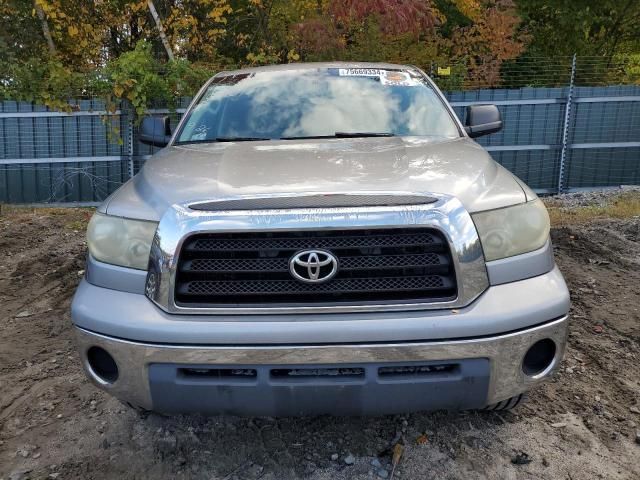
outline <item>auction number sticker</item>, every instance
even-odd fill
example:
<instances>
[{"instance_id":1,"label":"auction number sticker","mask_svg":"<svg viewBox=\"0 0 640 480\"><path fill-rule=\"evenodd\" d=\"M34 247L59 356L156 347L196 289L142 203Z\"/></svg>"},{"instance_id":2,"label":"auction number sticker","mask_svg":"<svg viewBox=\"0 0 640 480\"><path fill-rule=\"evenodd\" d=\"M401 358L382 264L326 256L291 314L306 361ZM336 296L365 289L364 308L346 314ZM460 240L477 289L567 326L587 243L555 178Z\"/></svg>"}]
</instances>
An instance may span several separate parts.
<instances>
[{"instance_id":1,"label":"auction number sticker","mask_svg":"<svg viewBox=\"0 0 640 480\"><path fill-rule=\"evenodd\" d=\"M343 68L338 70L339 76L378 78L383 86L413 86L420 85L420 81L411 77L407 72L399 71L394 71L378 69L364 68Z\"/></svg>"},{"instance_id":2,"label":"auction number sticker","mask_svg":"<svg viewBox=\"0 0 640 480\"><path fill-rule=\"evenodd\" d=\"M339 69L339 76L355 76L376 77L380 77L383 73L383 71L378 69L356 68L349 68L345 69Z\"/></svg>"}]
</instances>

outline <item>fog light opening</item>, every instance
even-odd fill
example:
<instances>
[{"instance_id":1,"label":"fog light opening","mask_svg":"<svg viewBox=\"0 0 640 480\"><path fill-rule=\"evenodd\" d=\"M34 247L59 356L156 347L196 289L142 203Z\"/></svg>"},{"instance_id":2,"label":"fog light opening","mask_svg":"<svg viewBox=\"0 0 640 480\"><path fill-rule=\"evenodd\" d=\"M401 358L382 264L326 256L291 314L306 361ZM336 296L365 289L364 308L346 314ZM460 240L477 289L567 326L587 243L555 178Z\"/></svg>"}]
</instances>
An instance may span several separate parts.
<instances>
[{"instance_id":1,"label":"fog light opening","mask_svg":"<svg viewBox=\"0 0 640 480\"><path fill-rule=\"evenodd\" d=\"M93 376L100 382L104 384L110 384L115 382L118 378L119 374L117 364L111 355L101 347L93 346L87 352L87 362Z\"/></svg>"},{"instance_id":2,"label":"fog light opening","mask_svg":"<svg viewBox=\"0 0 640 480\"><path fill-rule=\"evenodd\" d=\"M525 375L534 377L545 373L553 366L556 354L556 345L554 341L547 338L538 341L531 346L525 355L522 365L522 369Z\"/></svg>"}]
</instances>

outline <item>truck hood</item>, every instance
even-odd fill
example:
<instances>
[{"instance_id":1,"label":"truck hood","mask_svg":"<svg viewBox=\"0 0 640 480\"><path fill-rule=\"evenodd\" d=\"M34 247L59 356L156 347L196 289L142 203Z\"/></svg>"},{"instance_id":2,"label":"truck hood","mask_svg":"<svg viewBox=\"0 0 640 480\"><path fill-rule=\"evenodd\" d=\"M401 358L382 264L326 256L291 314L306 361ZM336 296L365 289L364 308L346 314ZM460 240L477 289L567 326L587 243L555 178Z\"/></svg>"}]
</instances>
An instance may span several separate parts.
<instances>
[{"instance_id":1,"label":"truck hood","mask_svg":"<svg viewBox=\"0 0 640 480\"><path fill-rule=\"evenodd\" d=\"M456 196L470 212L503 207L527 201L525 192L514 176L494 161L482 147L467 137L442 141L413 137L390 137L386 138L370 138L194 144L167 147L149 159L139 173L111 196L100 209L109 214L132 218L159 220L167 209L173 204L233 197L270 194L351 193L362 191L438 193Z\"/></svg>"}]
</instances>

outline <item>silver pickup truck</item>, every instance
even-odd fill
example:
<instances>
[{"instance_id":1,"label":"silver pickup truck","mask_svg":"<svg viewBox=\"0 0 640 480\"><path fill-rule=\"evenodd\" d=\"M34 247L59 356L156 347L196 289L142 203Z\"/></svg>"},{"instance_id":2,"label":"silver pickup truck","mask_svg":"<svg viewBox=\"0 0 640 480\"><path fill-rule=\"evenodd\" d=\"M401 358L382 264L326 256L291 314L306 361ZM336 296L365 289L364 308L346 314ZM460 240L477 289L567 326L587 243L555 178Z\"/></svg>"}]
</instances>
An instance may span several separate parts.
<instances>
[{"instance_id":1,"label":"silver pickup truck","mask_svg":"<svg viewBox=\"0 0 640 480\"><path fill-rule=\"evenodd\" d=\"M553 259L546 208L529 187L494 161L472 138L500 130L503 122L495 105L469 106L462 124L433 82L418 68L391 64L327 63L286 65L221 72L204 85L173 133L167 118L145 118L141 125L140 140L163 148L131 179L101 205L88 225L88 265L71 307L83 366L93 383L135 407L163 412L195 412L251 415L378 414L436 409L508 409L518 404L524 392L549 378L556 370L565 348L570 294Z\"/></svg>"}]
</instances>

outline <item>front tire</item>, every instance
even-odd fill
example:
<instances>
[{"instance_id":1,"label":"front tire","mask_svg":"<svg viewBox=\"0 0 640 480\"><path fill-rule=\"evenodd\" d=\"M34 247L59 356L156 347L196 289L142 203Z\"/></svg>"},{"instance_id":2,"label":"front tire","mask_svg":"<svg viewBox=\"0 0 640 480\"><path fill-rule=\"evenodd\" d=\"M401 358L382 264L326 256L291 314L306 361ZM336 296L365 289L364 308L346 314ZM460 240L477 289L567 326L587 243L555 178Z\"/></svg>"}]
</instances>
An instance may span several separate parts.
<instances>
[{"instance_id":1,"label":"front tire","mask_svg":"<svg viewBox=\"0 0 640 480\"><path fill-rule=\"evenodd\" d=\"M520 394L507 399L487 406L482 409L482 411L507 411L513 409L525 400L525 394Z\"/></svg>"}]
</instances>

